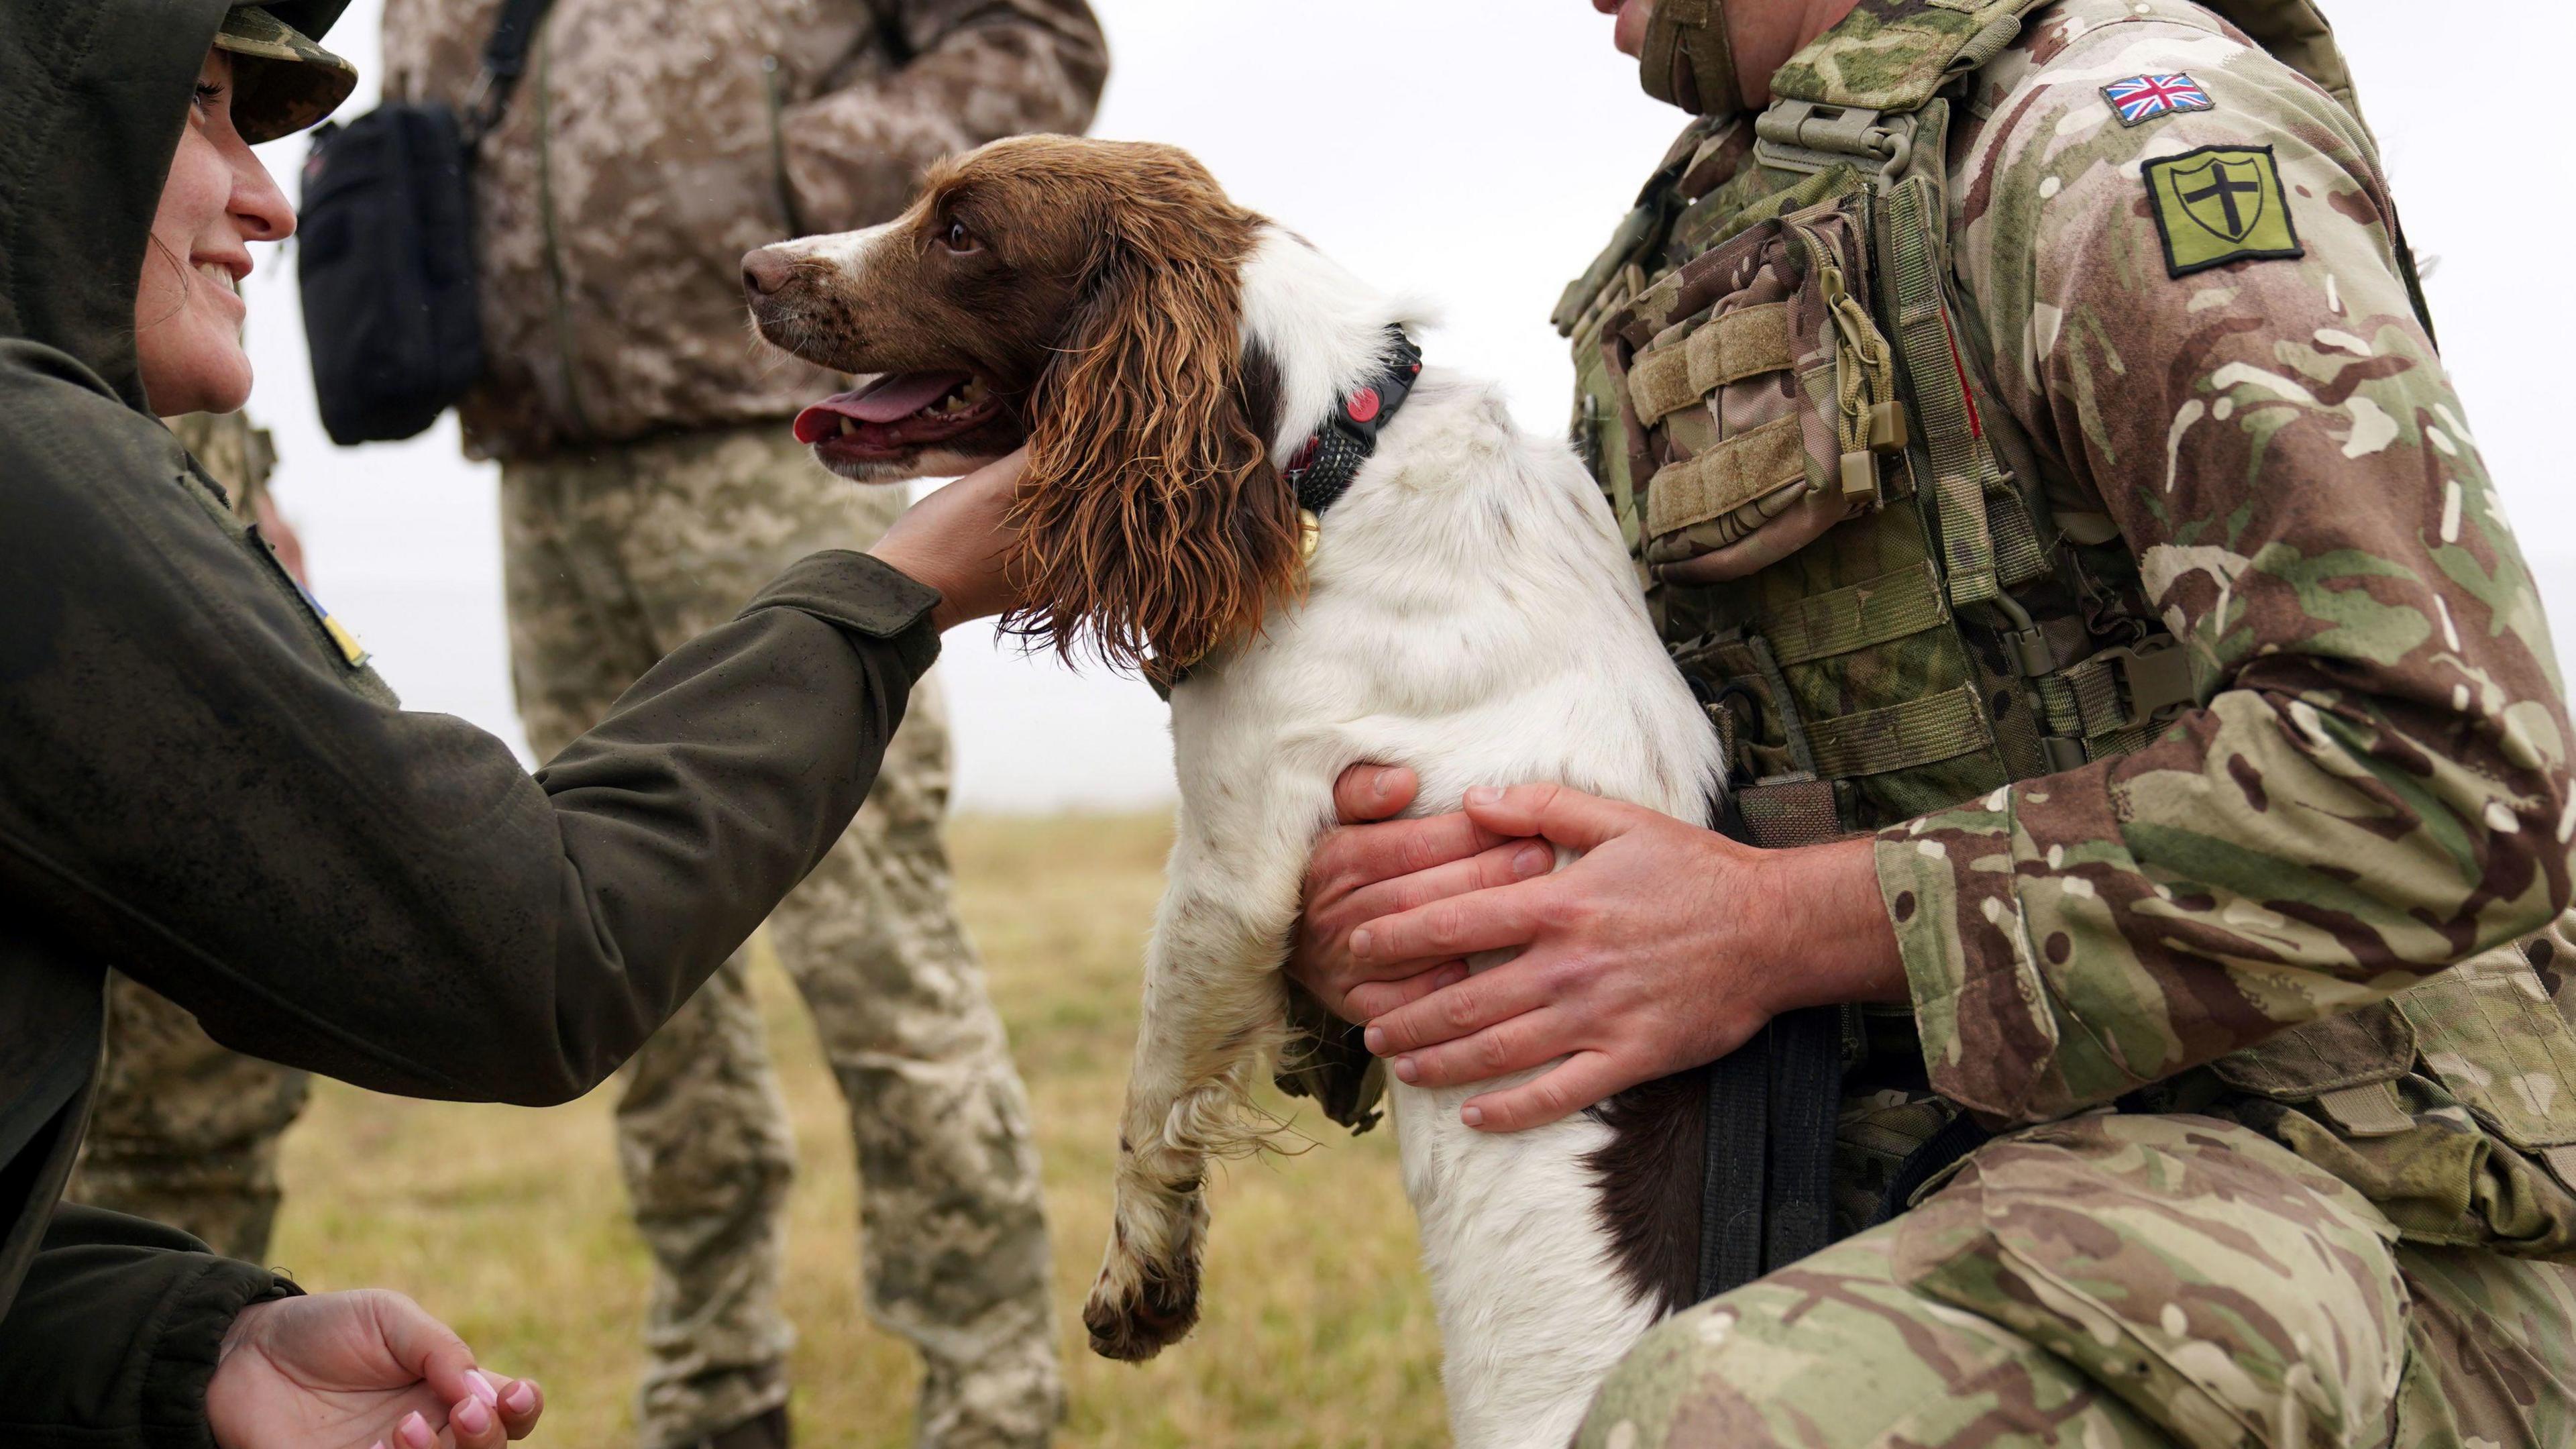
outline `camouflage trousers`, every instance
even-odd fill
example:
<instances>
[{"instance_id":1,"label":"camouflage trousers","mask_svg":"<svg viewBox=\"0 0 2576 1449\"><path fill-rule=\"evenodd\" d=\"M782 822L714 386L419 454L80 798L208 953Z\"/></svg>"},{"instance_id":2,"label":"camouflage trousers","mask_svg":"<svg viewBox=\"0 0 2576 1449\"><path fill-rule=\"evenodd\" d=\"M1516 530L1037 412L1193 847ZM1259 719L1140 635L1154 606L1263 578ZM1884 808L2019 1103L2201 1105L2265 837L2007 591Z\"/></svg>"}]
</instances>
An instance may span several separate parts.
<instances>
[{"instance_id":1,"label":"camouflage trousers","mask_svg":"<svg viewBox=\"0 0 2576 1449\"><path fill-rule=\"evenodd\" d=\"M2018 1132L1981 1148L1911 1212L1663 1323L1642 1340L1606 1384L1577 1440L1582 1449L1698 1449L1702 1446L2145 1449L2565 1446L2576 1441L2576 1271L2475 1250L2401 1245L2389 1220L2351 1188L2252 1131L2208 1117L2101 1114Z\"/></svg>"},{"instance_id":2,"label":"camouflage trousers","mask_svg":"<svg viewBox=\"0 0 2576 1449\"><path fill-rule=\"evenodd\" d=\"M768 930L811 1015L847 1106L861 1176L860 1223L866 1301L875 1320L914 1342L924 1362L917 1440L947 1449L1044 1444L1062 1411L1062 1386L1052 1338L1047 1242L1028 1106L976 958L954 914L942 826L949 784L944 707L925 680L864 808L841 842L773 915ZM549 756L604 714L629 683L680 642L732 618L757 589L791 562L819 548L867 546L903 507L901 489L863 489L821 471L783 425L669 436L587 454L508 463L503 470L505 556L516 693L532 745ZM640 1416L645 1449L687 1445L785 1402L792 1331L778 1305L792 1141L740 953L624 1068L616 1121L622 1169L655 1265Z\"/></svg>"},{"instance_id":3,"label":"camouflage trousers","mask_svg":"<svg viewBox=\"0 0 2576 1449\"><path fill-rule=\"evenodd\" d=\"M72 1200L161 1222L193 1234L226 1257L265 1262L279 1201L278 1138L303 1110L309 1095L308 1074L231 1052L208 1037L188 1012L133 981L117 975L109 987L109 1025L103 1074L75 1178L66 1193Z\"/></svg>"}]
</instances>

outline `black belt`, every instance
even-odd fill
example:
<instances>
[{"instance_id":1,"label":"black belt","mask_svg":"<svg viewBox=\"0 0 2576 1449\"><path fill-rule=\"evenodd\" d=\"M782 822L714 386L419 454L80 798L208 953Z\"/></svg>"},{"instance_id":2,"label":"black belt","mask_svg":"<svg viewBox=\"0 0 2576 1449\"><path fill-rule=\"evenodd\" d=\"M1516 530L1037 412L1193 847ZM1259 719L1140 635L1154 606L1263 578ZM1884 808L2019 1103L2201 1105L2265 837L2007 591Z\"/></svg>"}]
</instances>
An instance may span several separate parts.
<instances>
[{"instance_id":1,"label":"black belt","mask_svg":"<svg viewBox=\"0 0 2576 1449\"><path fill-rule=\"evenodd\" d=\"M1306 516L1306 537L1310 551L1321 514L1341 498L1376 449L1380 433L1404 405L1423 368L1422 353L1400 326L1387 328L1388 342L1379 375L1337 399L1333 412L1292 457L1280 474L1293 490L1299 508ZM1166 702L1172 689L1188 676L1188 663L1171 668L1146 670L1147 681Z\"/></svg>"},{"instance_id":2,"label":"black belt","mask_svg":"<svg viewBox=\"0 0 2576 1449\"><path fill-rule=\"evenodd\" d=\"M1706 1066L1707 1104L1698 1296L1703 1301L1807 1256L1832 1242L1831 1179L1843 1066L1841 1008L1818 1006L1782 1014L1733 1053Z\"/></svg>"}]
</instances>

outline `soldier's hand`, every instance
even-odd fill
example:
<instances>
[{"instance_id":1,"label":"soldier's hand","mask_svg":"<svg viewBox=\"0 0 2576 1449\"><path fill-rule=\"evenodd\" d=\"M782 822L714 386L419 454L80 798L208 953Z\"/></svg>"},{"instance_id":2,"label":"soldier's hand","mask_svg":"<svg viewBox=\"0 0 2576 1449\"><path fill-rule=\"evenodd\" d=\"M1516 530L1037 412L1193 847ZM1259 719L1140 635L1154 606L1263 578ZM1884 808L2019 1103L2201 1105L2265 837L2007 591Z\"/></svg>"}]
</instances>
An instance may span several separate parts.
<instances>
[{"instance_id":1,"label":"soldier's hand","mask_svg":"<svg viewBox=\"0 0 2576 1449\"><path fill-rule=\"evenodd\" d=\"M1457 895L1364 923L1347 940L1355 970L1513 949L1520 955L1470 977L1453 972L1448 983L1371 1021L1365 1040L1401 1080L1428 1087L1472 1084L1557 1061L1553 1068L1523 1085L1474 1097L1462 1106L1462 1121L1487 1130L1517 1130L1560 1119L1630 1087L1723 1057L1782 1010L1837 1002L1906 999L1906 980L1878 894L1868 839L1785 851L1761 851L1650 810L1550 784L1469 791L1466 814L1475 829L1497 837L1540 836L1582 856L1554 875Z\"/></svg>"},{"instance_id":2,"label":"soldier's hand","mask_svg":"<svg viewBox=\"0 0 2576 1449\"><path fill-rule=\"evenodd\" d=\"M939 630L1002 613L1018 601L1005 573L1004 557L1012 532L1008 514L1027 464L1026 447L918 499L868 552L918 581L940 591L943 600L933 618Z\"/></svg>"},{"instance_id":3,"label":"soldier's hand","mask_svg":"<svg viewBox=\"0 0 2576 1449\"><path fill-rule=\"evenodd\" d=\"M1349 1021L1366 1021L1466 976L1466 966L1453 954L1422 959L1355 962L1347 947L1352 929L1375 918L1413 909L1441 899L1546 873L1554 864L1554 851L1537 841L1507 839L1458 814L1411 820L1393 819L1412 803L1419 786L1410 769L1363 764L1347 769L1336 784L1335 801L1341 827L1324 835L1311 856L1302 909L1287 971L1331 1011Z\"/></svg>"},{"instance_id":4,"label":"soldier's hand","mask_svg":"<svg viewBox=\"0 0 2576 1449\"><path fill-rule=\"evenodd\" d=\"M397 1293L369 1290L283 1299L243 1309L224 1339L206 1393L207 1424L219 1449L498 1449L531 1433L543 1410L542 1394L533 1383L483 1374L463 1340L411 1300Z\"/></svg>"}]
</instances>

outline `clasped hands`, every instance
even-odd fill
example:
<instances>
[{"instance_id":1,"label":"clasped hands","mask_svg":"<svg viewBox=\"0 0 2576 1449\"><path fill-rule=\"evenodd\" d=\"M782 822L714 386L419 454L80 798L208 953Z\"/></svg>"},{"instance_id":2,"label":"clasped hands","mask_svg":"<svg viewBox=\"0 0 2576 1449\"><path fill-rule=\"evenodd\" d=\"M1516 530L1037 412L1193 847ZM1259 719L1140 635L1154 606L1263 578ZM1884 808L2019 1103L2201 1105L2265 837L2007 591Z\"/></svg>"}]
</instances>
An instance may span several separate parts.
<instances>
[{"instance_id":1,"label":"clasped hands","mask_svg":"<svg viewBox=\"0 0 2576 1449\"><path fill-rule=\"evenodd\" d=\"M1367 1024L1365 1043L1403 1081L1428 1087L1470 1084L1556 1061L1554 1068L1519 1086L1475 1096L1461 1107L1463 1122L1486 1130L1513 1131L1555 1121L1633 1086L1726 1056L1779 1013L1810 1005L1907 999L1905 975L1879 895L1868 838L1783 850L1762 851L1653 811L1549 784L1471 790L1461 814L1397 820L1418 789L1411 770L1362 765L1346 770L1334 792L1341 823L1315 849L1288 972L1341 1018ZM1471 975L1467 957L1514 948L1519 955ZM1580 857L1554 870L1561 848Z\"/></svg>"}]
</instances>

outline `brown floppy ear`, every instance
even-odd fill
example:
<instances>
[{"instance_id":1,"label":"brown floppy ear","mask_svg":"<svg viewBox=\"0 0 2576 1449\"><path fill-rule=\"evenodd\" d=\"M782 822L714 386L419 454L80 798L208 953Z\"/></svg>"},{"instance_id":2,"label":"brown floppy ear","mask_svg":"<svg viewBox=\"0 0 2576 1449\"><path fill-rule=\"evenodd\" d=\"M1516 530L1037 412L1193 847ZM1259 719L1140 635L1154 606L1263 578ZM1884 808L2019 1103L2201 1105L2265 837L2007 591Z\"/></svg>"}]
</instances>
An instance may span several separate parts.
<instances>
[{"instance_id":1,"label":"brown floppy ear","mask_svg":"<svg viewBox=\"0 0 2576 1449\"><path fill-rule=\"evenodd\" d=\"M1249 213L1137 205L1126 220L1147 233L1103 238L1089 271L1093 283L1057 359L1036 389L1029 470L1013 515L1019 532L1008 567L1027 604L1004 619L1005 629L1047 641L1067 658L1086 641L1107 663L1165 680L1230 638L1256 630L1270 604L1300 584L1302 535L1296 504L1243 400L1240 265L1254 238Z\"/></svg>"}]
</instances>

